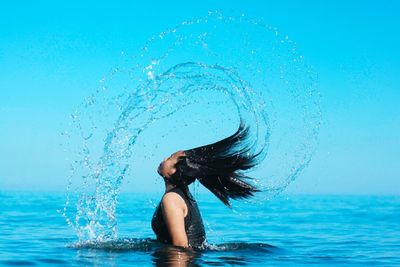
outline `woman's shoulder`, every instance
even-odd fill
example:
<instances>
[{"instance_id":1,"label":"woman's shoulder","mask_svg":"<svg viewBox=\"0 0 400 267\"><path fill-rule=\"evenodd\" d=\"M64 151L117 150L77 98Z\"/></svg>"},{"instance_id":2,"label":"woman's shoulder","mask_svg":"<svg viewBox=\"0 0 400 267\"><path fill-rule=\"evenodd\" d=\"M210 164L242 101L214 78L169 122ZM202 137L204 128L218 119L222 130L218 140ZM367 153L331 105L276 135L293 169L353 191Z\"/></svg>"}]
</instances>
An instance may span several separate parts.
<instances>
[{"instance_id":1,"label":"woman's shoulder","mask_svg":"<svg viewBox=\"0 0 400 267\"><path fill-rule=\"evenodd\" d=\"M175 190L175 188L165 193L161 201L164 206L166 205L171 206L178 206L185 205L186 203L182 194L180 194L179 190Z\"/></svg>"},{"instance_id":2,"label":"woman's shoulder","mask_svg":"<svg viewBox=\"0 0 400 267\"><path fill-rule=\"evenodd\" d=\"M188 206L185 201L183 196L182 196L176 192L171 190L165 194L164 195L161 201L161 205L163 213L174 213L178 210L182 210L184 214L185 220L189 212L188 210Z\"/></svg>"}]
</instances>

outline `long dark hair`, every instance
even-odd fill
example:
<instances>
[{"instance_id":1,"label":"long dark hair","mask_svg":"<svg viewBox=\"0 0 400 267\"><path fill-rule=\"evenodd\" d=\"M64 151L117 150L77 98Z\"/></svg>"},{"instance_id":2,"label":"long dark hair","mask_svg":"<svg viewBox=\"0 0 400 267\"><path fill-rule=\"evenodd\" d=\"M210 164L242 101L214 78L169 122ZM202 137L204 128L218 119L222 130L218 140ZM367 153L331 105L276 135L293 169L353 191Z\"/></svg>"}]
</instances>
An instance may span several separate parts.
<instances>
[{"instance_id":1,"label":"long dark hair","mask_svg":"<svg viewBox=\"0 0 400 267\"><path fill-rule=\"evenodd\" d=\"M252 151L254 146L249 143L249 128L242 121L237 131L232 135L215 143L187 150L185 150L185 156L180 157L176 165L176 172L171 176L170 181L174 184L182 189L186 194L190 194L187 189L188 185L195 181L196 179L222 201L226 206L230 207L230 199L237 199L248 198L260 191L257 187L245 181L253 179L244 174L243 171L248 170L258 164L258 157L262 151L255 153Z\"/></svg>"}]
</instances>

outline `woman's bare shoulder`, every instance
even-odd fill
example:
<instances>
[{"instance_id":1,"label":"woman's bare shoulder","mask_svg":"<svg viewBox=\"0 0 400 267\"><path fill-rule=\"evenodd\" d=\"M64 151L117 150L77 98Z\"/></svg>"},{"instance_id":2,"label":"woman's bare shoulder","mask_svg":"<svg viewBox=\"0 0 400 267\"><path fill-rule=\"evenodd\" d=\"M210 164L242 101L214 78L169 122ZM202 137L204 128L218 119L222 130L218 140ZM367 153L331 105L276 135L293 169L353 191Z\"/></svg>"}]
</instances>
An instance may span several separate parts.
<instances>
[{"instance_id":1,"label":"woman's bare shoulder","mask_svg":"<svg viewBox=\"0 0 400 267\"><path fill-rule=\"evenodd\" d=\"M176 207L184 207L186 204L184 200L178 193L174 192L168 192L163 196L162 201L163 206Z\"/></svg>"}]
</instances>

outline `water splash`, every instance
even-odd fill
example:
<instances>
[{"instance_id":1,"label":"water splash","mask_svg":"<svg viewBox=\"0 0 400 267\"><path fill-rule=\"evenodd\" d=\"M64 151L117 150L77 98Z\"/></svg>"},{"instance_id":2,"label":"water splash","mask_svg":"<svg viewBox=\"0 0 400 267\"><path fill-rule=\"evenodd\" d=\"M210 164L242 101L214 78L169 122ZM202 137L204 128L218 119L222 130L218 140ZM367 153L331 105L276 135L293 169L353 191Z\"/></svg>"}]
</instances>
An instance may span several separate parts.
<instances>
[{"instance_id":1,"label":"water splash","mask_svg":"<svg viewBox=\"0 0 400 267\"><path fill-rule=\"evenodd\" d=\"M163 244L154 239L147 238L143 239L137 238L125 238L99 242L100 241L88 241L72 243L67 246L74 249L94 249L110 251L153 251L158 250L161 248L178 248L167 244ZM283 249L269 244L261 243L229 242L231 243L213 244L205 244L201 247L196 248L196 250L201 252L220 251L245 251L247 250L253 252L260 251L269 253L282 251Z\"/></svg>"},{"instance_id":2,"label":"water splash","mask_svg":"<svg viewBox=\"0 0 400 267\"><path fill-rule=\"evenodd\" d=\"M315 74L297 51L295 43L276 29L259 21L242 15L238 17L225 16L218 12L211 12L205 17L182 22L178 27L170 29L152 37L135 56L130 56L125 52L121 53L122 62L107 76L100 80L101 87L85 100L81 108L72 115L71 130L62 134L68 138L67 144L77 153L72 162L68 198L63 213L69 223L76 231L80 240L108 240L117 238L117 227L116 210L122 183L127 176L137 185L144 184L142 176L149 177L159 160L175 150L191 148L221 139L234 132L241 117L249 124L258 148L265 147L263 156L265 160L252 175L264 193L259 195L259 200L269 198L284 190L309 163L316 147L321 118Z\"/></svg>"}]
</instances>

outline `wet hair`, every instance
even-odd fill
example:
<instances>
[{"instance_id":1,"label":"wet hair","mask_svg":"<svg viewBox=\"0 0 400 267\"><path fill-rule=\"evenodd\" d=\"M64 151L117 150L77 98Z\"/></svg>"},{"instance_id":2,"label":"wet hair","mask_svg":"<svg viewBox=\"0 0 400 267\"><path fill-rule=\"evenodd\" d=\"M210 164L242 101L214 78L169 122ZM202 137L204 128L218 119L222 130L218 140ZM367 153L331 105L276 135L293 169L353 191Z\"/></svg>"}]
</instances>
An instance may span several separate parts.
<instances>
[{"instance_id":1,"label":"wet hair","mask_svg":"<svg viewBox=\"0 0 400 267\"><path fill-rule=\"evenodd\" d=\"M175 166L176 172L170 177L169 181L182 189L187 196L191 194L188 191L188 186L197 179L204 186L223 202L226 206L230 207L230 199L240 199L252 197L255 193L261 191L256 187L246 181L253 179L245 175L243 171L249 170L257 165L261 151L257 153L252 153L253 147L249 142L249 127L247 127L241 122L237 131L232 135L215 143L187 150L185 150L185 156L180 156Z\"/></svg>"}]
</instances>

